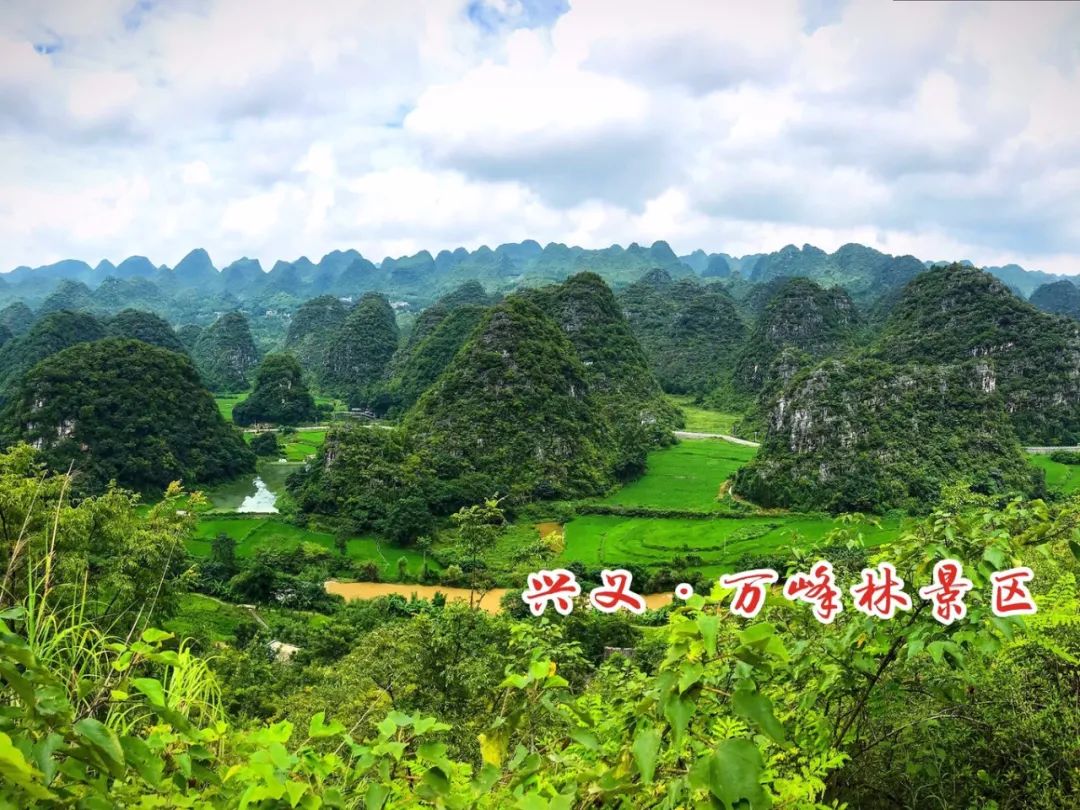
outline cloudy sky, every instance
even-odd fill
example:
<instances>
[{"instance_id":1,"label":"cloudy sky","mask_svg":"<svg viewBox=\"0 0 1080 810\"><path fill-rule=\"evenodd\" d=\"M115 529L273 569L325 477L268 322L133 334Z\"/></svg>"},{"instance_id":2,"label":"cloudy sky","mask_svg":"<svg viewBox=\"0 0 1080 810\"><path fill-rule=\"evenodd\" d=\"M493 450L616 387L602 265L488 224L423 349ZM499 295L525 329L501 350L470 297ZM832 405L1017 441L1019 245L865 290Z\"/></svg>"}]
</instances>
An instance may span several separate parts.
<instances>
[{"instance_id":1,"label":"cloudy sky","mask_svg":"<svg viewBox=\"0 0 1080 810\"><path fill-rule=\"evenodd\" d=\"M880 0L361 0L5 0L0 6L0 270L75 256L93 262L139 254L172 266L193 246L206 246L219 267L244 254L271 263L353 246L371 258L532 238L595 247L667 239L679 253L698 248L742 254L809 242L831 250L850 240L925 258L970 258L980 264L1021 263L1032 269L1080 273L1080 3L894 3Z\"/></svg>"}]
</instances>

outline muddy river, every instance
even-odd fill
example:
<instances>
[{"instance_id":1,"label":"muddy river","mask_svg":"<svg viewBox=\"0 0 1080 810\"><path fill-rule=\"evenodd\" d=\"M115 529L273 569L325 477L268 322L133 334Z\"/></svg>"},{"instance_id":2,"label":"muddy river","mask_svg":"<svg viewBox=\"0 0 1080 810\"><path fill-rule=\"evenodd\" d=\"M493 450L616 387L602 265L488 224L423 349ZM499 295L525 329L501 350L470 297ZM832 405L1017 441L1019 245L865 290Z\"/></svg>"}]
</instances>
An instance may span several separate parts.
<instances>
[{"instance_id":1,"label":"muddy river","mask_svg":"<svg viewBox=\"0 0 1080 810\"><path fill-rule=\"evenodd\" d=\"M430 600L437 593L443 593L448 601L469 602L470 589L441 586L417 585L395 583L341 582L330 580L325 583L326 590L330 593L339 595L348 600L357 599L369 599L397 594L407 598L414 594L419 598ZM508 589L498 588L485 593L480 604L481 609L489 613L499 613L501 599ZM645 595L647 607L657 609L672 602L673 597L671 593Z\"/></svg>"}]
</instances>

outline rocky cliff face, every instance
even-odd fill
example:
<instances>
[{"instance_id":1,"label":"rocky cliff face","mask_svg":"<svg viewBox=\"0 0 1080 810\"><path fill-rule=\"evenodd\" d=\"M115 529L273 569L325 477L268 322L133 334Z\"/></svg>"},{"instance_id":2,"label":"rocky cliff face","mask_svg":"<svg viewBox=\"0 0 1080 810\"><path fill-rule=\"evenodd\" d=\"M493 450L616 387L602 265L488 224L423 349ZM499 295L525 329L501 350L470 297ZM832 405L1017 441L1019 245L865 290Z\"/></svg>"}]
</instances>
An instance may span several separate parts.
<instances>
[{"instance_id":1,"label":"rocky cliff face","mask_svg":"<svg viewBox=\"0 0 1080 810\"><path fill-rule=\"evenodd\" d=\"M762 504L808 510L879 512L895 508L917 509L935 501L944 485L961 481L984 493L1031 489L1032 479L999 394L992 364L975 361L960 365L892 365L873 360L829 360L796 376L777 398L767 417L767 432L757 457L737 474L736 491Z\"/></svg>"}]
</instances>

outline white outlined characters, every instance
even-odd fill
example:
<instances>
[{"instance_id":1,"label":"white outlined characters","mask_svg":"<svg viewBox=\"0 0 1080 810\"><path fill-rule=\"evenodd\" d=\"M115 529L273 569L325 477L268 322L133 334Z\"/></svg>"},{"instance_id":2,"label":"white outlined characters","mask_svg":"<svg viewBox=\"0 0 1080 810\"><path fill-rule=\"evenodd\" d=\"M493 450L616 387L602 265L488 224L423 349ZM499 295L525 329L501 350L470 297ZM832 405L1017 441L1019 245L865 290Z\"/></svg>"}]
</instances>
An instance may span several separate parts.
<instances>
[{"instance_id":1,"label":"white outlined characters","mask_svg":"<svg viewBox=\"0 0 1080 810\"><path fill-rule=\"evenodd\" d=\"M877 569L863 569L860 583L851 587L850 592L855 599L854 608L867 615L887 620L892 619L897 609L908 611L912 606L911 598L903 591L904 581L898 576L894 565L887 562L878 563Z\"/></svg>"},{"instance_id":2,"label":"white outlined characters","mask_svg":"<svg viewBox=\"0 0 1080 810\"><path fill-rule=\"evenodd\" d=\"M720 587L736 589L729 609L733 614L748 618L753 618L759 613L764 604L768 586L777 582L779 578L778 572L771 569L755 569L721 576L719 580Z\"/></svg>"},{"instance_id":3,"label":"white outlined characters","mask_svg":"<svg viewBox=\"0 0 1080 810\"><path fill-rule=\"evenodd\" d=\"M544 570L529 574L527 579L529 588L522 593L522 599L529 607L534 616L541 616L549 602L560 615L569 615L572 610L574 598L580 595L581 591L574 574L564 569Z\"/></svg>"},{"instance_id":4,"label":"white outlined characters","mask_svg":"<svg viewBox=\"0 0 1080 810\"><path fill-rule=\"evenodd\" d=\"M806 602L813 605L813 614L818 621L824 624L830 624L843 609L841 588L837 587L832 565L829 561L820 560L812 566L809 574L801 572L796 573L789 578L785 584L783 594L789 600Z\"/></svg>"},{"instance_id":5,"label":"white outlined characters","mask_svg":"<svg viewBox=\"0 0 1080 810\"><path fill-rule=\"evenodd\" d=\"M613 613L620 609L624 608L636 614L641 614L646 610L646 604L644 598L630 590L632 582L632 575L624 569L606 570L601 571L601 578L603 585L592 590L589 595L589 601L593 608L606 613Z\"/></svg>"},{"instance_id":6,"label":"white outlined characters","mask_svg":"<svg viewBox=\"0 0 1080 810\"><path fill-rule=\"evenodd\" d=\"M966 593L974 587L972 581L964 577L962 563L952 559L945 559L936 563L933 570L933 584L922 587L918 592L920 597L933 603L933 616L940 623L947 626L966 616L967 607L964 601Z\"/></svg>"}]
</instances>

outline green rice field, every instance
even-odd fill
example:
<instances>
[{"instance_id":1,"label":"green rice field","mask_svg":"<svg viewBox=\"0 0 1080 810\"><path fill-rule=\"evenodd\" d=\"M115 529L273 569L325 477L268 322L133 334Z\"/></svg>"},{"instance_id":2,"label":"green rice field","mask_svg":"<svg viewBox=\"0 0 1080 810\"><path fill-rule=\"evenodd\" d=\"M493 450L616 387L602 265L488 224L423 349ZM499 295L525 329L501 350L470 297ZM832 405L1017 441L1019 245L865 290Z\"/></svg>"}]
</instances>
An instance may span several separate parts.
<instances>
[{"instance_id":1,"label":"green rice field","mask_svg":"<svg viewBox=\"0 0 1080 810\"><path fill-rule=\"evenodd\" d=\"M718 492L724 481L753 457L757 449L720 440L684 440L674 446L649 453L647 461L647 473L641 478L628 484L599 502L603 503L632 507L709 511L720 508L717 498Z\"/></svg>"},{"instance_id":2,"label":"green rice field","mask_svg":"<svg viewBox=\"0 0 1080 810\"><path fill-rule=\"evenodd\" d=\"M1048 454L1031 454L1029 459L1033 465L1045 472L1047 487L1052 491L1067 495L1071 495L1080 490L1080 466L1065 464L1051 460Z\"/></svg>"},{"instance_id":3,"label":"green rice field","mask_svg":"<svg viewBox=\"0 0 1080 810\"><path fill-rule=\"evenodd\" d=\"M630 518L615 516L586 515L575 519L564 526L566 546L561 559L566 562L579 561L592 565L630 564L646 567L658 567L668 564L675 556L697 556L704 562L698 569L708 576L718 575L730 569L733 562L743 555L783 555L784 551L793 547L811 548L827 543L827 536L838 525L828 516L791 515L704 519ZM883 520L880 527L867 524L856 528L862 533L865 544L871 546L888 541L900 532L899 519Z\"/></svg>"},{"instance_id":4,"label":"green rice field","mask_svg":"<svg viewBox=\"0 0 1080 810\"><path fill-rule=\"evenodd\" d=\"M195 535L188 543L188 552L197 557L209 556L213 538L222 532L237 540L236 554L240 557L251 557L258 548L270 548L285 551L292 550L303 544L313 544L335 551L334 536L330 533L310 530L270 518L218 518L208 515L198 521ZM417 576L423 571L423 554L413 550L395 547L371 537L349 538L346 544L346 555L352 559L377 561L384 579L395 579L397 572L397 560L406 557L409 572ZM429 556L427 561L429 568L439 568Z\"/></svg>"},{"instance_id":5,"label":"green rice field","mask_svg":"<svg viewBox=\"0 0 1080 810\"><path fill-rule=\"evenodd\" d=\"M694 405L692 397L684 396L670 396L671 401L683 411L685 421L684 430L692 432L732 434L735 423L742 419L742 414L720 412Z\"/></svg>"}]
</instances>

